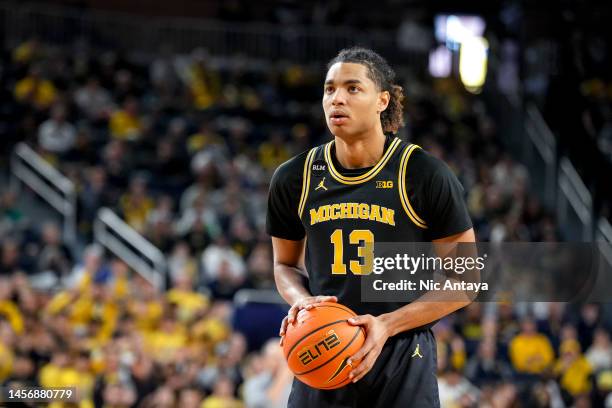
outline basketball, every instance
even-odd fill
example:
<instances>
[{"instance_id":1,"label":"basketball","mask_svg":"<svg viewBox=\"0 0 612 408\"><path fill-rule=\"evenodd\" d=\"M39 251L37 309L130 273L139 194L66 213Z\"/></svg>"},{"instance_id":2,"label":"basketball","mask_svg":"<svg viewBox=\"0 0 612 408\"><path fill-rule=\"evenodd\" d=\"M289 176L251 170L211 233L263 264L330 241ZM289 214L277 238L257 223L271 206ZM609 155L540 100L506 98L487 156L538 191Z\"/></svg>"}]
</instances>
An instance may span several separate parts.
<instances>
[{"instance_id":1,"label":"basketball","mask_svg":"<svg viewBox=\"0 0 612 408\"><path fill-rule=\"evenodd\" d=\"M290 369L299 380L313 388L324 389L332 389L339 388L349 383L348 374L352 368L346 363L348 359L360 349L365 340L365 333L362 327L350 325L346 320L357 315L350 309L338 303L330 302L324 302L309 310L301 310L298 314L296 321L288 326L283 347L284 353Z\"/></svg>"}]
</instances>

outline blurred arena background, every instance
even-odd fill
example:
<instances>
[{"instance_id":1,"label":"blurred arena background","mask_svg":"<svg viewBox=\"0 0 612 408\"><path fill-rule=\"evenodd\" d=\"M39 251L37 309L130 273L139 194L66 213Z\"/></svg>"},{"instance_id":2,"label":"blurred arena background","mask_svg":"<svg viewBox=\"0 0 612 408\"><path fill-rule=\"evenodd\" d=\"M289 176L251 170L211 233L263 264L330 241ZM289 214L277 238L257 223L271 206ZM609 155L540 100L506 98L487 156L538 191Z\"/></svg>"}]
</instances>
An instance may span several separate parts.
<instances>
[{"instance_id":1,"label":"blurred arena background","mask_svg":"<svg viewBox=\"0 0 612 408\"><path fill-rule=\"evenodd\" d=\"M268 182L274 169L291 156L330 138L322 116L321 93L325 62L345 46L369 46L391 61L406 92L406 126L399 134L447 161L462 182L479 241L600 241L605 258L612 264L612 182L612 69L609 36L612 12L609 2L576 0L531 2L514 0L473 3L380 0L376 3L329 1L130 1L69 0L44 2L0 1L0 385L78 386L81 400L78 404L52 403L52 407L284 407L292 379L278 347L277 329L287 307L274 289L270 240L264 230ZM517 303L510 300L501 304L474 304L436 324L440 397L444 407L612 407L611 304Z\"/></svg>"}]
</instances>

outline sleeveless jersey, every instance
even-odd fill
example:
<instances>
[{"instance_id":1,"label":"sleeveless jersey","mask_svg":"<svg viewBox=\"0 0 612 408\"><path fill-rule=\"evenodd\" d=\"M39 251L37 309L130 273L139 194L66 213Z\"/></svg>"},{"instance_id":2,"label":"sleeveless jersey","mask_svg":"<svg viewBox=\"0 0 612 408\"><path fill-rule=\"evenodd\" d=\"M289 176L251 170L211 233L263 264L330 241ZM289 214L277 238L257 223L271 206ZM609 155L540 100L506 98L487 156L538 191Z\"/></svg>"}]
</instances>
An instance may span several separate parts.
<instances>
[{"instance_id":1,"label":"sleeveless jersey","mask_svg":"<svg viewBox=\"0 0 612 408\"><path fill-rule=\"evenodd\" d=\"M304 163L302 192L299 203L298 213L306 232L306 266L309 276L310 293L337 296L340 303L345 304L359 314L369 313L375 315L393 311L404 305L397 303L366 303L361 301L361 277L372 272L373 246L375 242L422 242L427 240L425 234L427 226L424 220L417 215L410 203L405 186L411 181L405 179L411 154L420 147L394 138L377 164L364 174L355 177L343 176L334 166L332 155L333 141L310 150Z\"/></svg>"}]
</instances>

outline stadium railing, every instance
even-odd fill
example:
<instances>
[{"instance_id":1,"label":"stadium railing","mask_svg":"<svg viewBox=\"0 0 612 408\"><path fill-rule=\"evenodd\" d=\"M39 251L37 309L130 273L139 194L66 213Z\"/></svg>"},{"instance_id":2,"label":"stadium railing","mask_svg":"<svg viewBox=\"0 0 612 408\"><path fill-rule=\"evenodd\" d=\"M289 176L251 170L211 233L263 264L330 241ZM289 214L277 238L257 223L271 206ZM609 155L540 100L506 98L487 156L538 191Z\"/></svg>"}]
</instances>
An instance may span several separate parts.
<instances>
[{"instance_id":1,"label":"stadium railing","mask_svg":"<svg viewBox=\"0 0 612 408\"><path fill-rule=\"evenodd\" d=\"M533 103L527 104L525 126L526 134L532 143L525 143L524 159L528 161L530 165L529 167L533 176L532 180L534 191L540 191L543 195L543 201L545 205L552 208L556 202L556 196L557 150L556 139L546 124L539 111ZM533 171L534 166L539 167L541 171L537 172Z\"/></svg>"},{"instance_id":2,"label":"stadium railing","mask_svg":"<svg viewBox=\"0 0 612 408\"><path fill-rule=\"evenodd\" d=\"M596 241L601 242L600 249L605 258L612 269L612 227L609 221L605 218L601 217L598 222L596 234Z\"/></svg>"},{"instance_id":3,"label":"stadium railing","mask_svg":"<svg viewBox=\"0 0 612 408\"><path fill-rule=\"evenodd\" d=\"M28 186L63 216L63 240L73 248L76 244L76 229L77 193L73 182L62 174L25 143L19 143L13 151L11 159L11 188L18 192L22 183Z\"/></svg>"},{"instance_id":4,"label":"stadium railing","mask_svg":"<svg viewBox=\"0 0 612 408\"><path fill-rule=\"evenodd\" d=\"M167 286L167 266L165 256L159 249L126 223L116 214L111 209L104 207L99 210L97 217L94 223L94 240L99 243L125 262L138 273L159 290L164 290Z\"/></svg>"},{"instance_id":5,"label":"stadium railing","mask_svg":"<svg viewBox=\"0 0 612 408\"><path fill-rule=\"evenodd\" d=\"M593 203L591 194L581 179L571 162L567 157L562 157L560 161L558 179L557 217L559 225L566 231L566 238L570 241L581 241L588 242L593 240Z\"/></svg>"}]
</instances>

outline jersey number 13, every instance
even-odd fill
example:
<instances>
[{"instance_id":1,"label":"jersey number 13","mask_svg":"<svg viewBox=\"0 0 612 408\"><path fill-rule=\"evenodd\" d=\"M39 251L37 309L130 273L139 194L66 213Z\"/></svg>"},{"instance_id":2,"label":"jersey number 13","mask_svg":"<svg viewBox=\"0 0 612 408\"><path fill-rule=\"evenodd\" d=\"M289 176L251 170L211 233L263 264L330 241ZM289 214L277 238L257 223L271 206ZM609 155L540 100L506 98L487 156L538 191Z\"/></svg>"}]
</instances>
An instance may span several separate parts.
<instances>
[{"instance_id":1,"label":"jersey number 13","mask_svg":"<svg viewBox=\"0 0 612 408\"><path fill-rule=\"evenodd\" d=\"M374 234L369 230L353 230L349 235L349 243L352 245L358 245L357 254L360 260L350 260L349 264L349 268L352 273L356 275L366 275L372 272L374 249ZM337 228L331 235L330 239L334 249L333 263L331 266L332 274L346 274L346 265L343 258L344 244L342 230Z\"/></svg>"}]
</instances>

